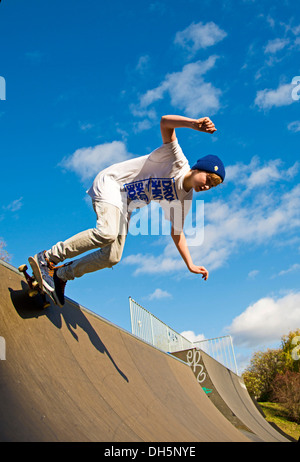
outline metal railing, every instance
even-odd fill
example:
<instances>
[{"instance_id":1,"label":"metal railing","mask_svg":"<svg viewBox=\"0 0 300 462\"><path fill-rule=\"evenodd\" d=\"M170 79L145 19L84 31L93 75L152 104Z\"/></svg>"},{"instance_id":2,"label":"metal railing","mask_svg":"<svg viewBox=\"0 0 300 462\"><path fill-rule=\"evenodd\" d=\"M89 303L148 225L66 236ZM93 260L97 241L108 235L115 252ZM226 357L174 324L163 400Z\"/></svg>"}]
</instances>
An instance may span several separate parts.
<instances>
[{"instance_id":1,"label":"metal railing","mask_svg":"<svg viewBox=\"0 0 300 462\"><path fill-rule=\"evenodd\" d=\"M191 342L161 321L155 316L129 297L132 333L138 337L164 351L172 353L173 352L186 349L193 347L193 343Z\"/></svg>"},{"instance_id":2,"label":"metal railing","mask_svg":"<svg viewBox=\"0 0 300 462\"><path fill-rule=\"evenodd\" d=\"M215 359L226 367L234 372L238 375L238 370L233 347L232 338L230 335L199 341L194 343L194 346L207 353L207 354Z\"/></svg>"},{"instance_id":3,"label":"metal railing","mask_svg":"<svg viewBox=\"0 0 300 462\"><path fill-rule=\"evenodd\" d=\"M194 348L200 349L237 374L238 372L231 335L201 341L193 343L161 321L150 312L140 305L130 297L129 298L132 333L143 340L166 352L172 353L173 352Z\"/></svg>"}]
</instances>

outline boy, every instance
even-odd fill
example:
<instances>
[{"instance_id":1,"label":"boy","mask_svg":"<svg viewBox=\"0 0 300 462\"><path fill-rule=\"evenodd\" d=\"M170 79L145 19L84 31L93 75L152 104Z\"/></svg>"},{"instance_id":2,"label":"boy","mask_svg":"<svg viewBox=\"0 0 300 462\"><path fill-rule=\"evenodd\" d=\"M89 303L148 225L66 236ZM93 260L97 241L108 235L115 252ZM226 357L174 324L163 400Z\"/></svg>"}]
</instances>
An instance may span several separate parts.
<instances>
[{"instance_id":1,"label":"boy","mask_svg":"<svg viewBox=\"0 0 300 462\"><path fill-rule=\"evenodd\" d=\"M160 125L163 145L148 155L132 159L111 166L98 173L88 193L92 199L95 212L97 216L97 224L95 228L84 231L63 242L59 242L47 251L40 252L34 257L41 270L45 287L50 290L61 307L64 303L64 294L66 282L89 272L113 266L119 262L121 258L127 233L130 213L133 209L146 205L152 200L159 202L164 210L166 218L171 221L171 236L189 271L196 274L201 274L205 281L208 277L208 271L202 266L198 266L193 263L182 228L187 211L184 203L191 203L193 192L205 191L223 182L225 175L224 165L217 156L206 156L198 160L191 169L177 141L175 128L184 127L211 134L216 131L215 125L208 117L193 119L181 116L169 115L162 117ZM92 249L98 250L64 265L57 266L59 262L75 257ZM176 218L176 209L181 219Z\"/></svg>"}]
</instances>

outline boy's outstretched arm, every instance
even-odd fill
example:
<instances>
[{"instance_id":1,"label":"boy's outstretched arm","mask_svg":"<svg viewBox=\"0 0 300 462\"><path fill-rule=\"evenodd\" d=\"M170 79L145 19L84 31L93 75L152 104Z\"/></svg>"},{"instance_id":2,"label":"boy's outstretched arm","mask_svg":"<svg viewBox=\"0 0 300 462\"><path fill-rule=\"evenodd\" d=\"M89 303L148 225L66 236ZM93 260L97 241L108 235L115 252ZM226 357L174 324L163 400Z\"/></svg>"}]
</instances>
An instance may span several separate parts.
<instances>
[{"instance_id":1,"label":"boy's outstretched arm","mask_svg":"<svg viewBox=\"0 0 300 462\"><path fill-rule=\"evenodd\" d=\"M187 266L190 272L197 274L202 274L202 279L207 280L209 274L205 267L201 266L194 265L187 244L185 236L182 230L180 234L174 232L173 226L171 230L171 235L174 242L180 254Z\"/></svg>"},{"instance_id":2,"label":"boy's outstretched arm","mask_svg":"<svg viewBox=\"0 0 300 462\"><path fill-rule=\"evenodd\" d=\"M161 122L160 124L163 143L169 143L175 141L176 137L175 128L190 128L199 131L212 134L216 131L215 125L210 119L209 117L205 117L198 119L187 118L187 117L176 115L165 115L161 117Z\"/></svg>"}]
</instances>

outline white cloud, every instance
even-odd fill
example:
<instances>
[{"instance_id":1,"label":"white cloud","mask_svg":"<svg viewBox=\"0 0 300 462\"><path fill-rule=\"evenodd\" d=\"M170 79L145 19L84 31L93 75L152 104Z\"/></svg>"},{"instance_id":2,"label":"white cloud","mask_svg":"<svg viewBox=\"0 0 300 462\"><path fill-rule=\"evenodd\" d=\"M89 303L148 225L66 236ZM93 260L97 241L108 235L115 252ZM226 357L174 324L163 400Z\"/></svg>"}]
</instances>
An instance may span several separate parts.
<instances>
[{"instance_id":1,"label":"white cloud","mask_svg":"<svg viewBox=\"0 0 300 462\"><path fill-rule=\"evenodd\" d=\"M300 121L294 121L290 123L289 123L287 127L289 131L295 132L295 133L300 131Z\"/></svg>"},{"instance_id":2,"label":"white cloud","mask_svg":"<svg viewBox=\"0 0 300 462\"><path fill-rule=\"evenodd\" d=\"M279 38L272 40L268 41L264 51L265 53L269 53L274 54L286 47L290 42L290 40L288 39L284 39Z\"/></svg>"},{"instance_id":3,"label":"white cloud","mask_svg":"<svg viewBox=\"0 0 300 462\"><path fill-rule=\"evenodd\" d=\"M288 274L292 272L297 271L300 269L300 264L297 263L292 265L287 269L286 270L282 270L277 274L272 277L282 276Z\"/></svg>"},{"instance_id":4,"label":"white cloud","mask_svg":"<svg viewBox=\"0 0 300 462\"><path fill-rule=\"evenodd\" d=\"M261 109L269 109L273 107L277 107L289 105L293 103L294 101L292 97L292 91L294 87L292 84L283 84L278 86L278 88L274 90L272 89L266 89L258 91L255 100L255 104Z\"/></svg>"},{"instance_id":5,"label":"white cloud","mask_svg":"<svg viewBox=\"0 0 300 462\"><path fill-rule=\"evenodd\" d=\"M137 266L137 269L135 270L134 275L144 274L148 274L165 273L163 272L171 273L171 272L175 273L182 268L184 268L184 264L182 260L178 259L178 255L176 254L169 257L167 254L167 249L163 254L159 256L155 256L150 254L136 254L130 255L126 257L122 260L123 264L127 264Z\"/></svg>"},{"instance_id":6,"label":"white cloud","mask_svg":"<svg viewBox=\"0 0 300 462\"><path fill-rule=\"evenodd\" d=\"M93 124L86 122L79 122L79 126L80 130L85 131L92 130L90 129L94 128L94 124Z\"/></svg>"},{"instance_id":7,"label":"white cloud","mask_svg":"<svg viewBox=\"0 0 300 462\"><path fill-rule=\"evenodd\" d=\"M23 201L22 203L23 197L20 197L20 198L13 201L9 204L6 206L1 207L5 210L12 211L10 212L15 212L21 209L23 205Z\"/></svg>"},{"instance_id":8,"label":"white cloud","mask_svg":"<svg viewBox=\"0 0 300 462\"><path fill-rule=\"evenodd\" d=\"M157 288L153 293L148 296L149 300L159 299L168 298L172 298L172 295L170 293L159 288Z\"/></svg>"},{"instance_id":9,"label":"white cloud","mask_svg":"<svg viewBox=\"0 0 300 462\"><path fill-rule=\"evenodd\" d=\"M281 159L270 160L263 165L261 165L258 157L254 156L249 164L238 163L226 168L226 181L234 182L235 184L243 186L244 192L249 193L253 188L261 186L268 185L277 181L291 179L297 175L299 170L299 162L296 161L294 165L287 169Z\"/></svg>"},{"instance_id":10,"label":"white cloud","mask_svg":"<svg viewBox=\"0 0 300 462\"><path fill-rule=\"evenodd\" d=\"M140 99L139 109L135 108L136 111L145 109L152 104L164 98L165 94L168 93L171 99L172 106L185 111L192 116L196 116L203 113L208 112L212 114L216 113L220 107L220 102L221 90L215 87L210 83L205 81L203 76L216 65L217 56L210 56L207 60L190 63L184 66L181 71L168 74L158 87L147 91Z\"/></svg>"},{"instance_id":11,"label":"white cloud","mask_svg":"<svg viewBox=\"0 0 300 462\"><path fill-rule=\"evenodd\" d=\"M297 36L298 35L300 34L300 25L294 27L292 27L291 30L293 34Z\"/></svg>"},{"instance_id":12,"label":"white cloud","mask_svg":"<svg viewBox=\"0 0 300 462\"><path fill-rule=\"evenodd\" d=\"M174 43L177 44L193 53L194 53L200 49L204 49L214 45L225 38L227 34L224 30L220 29L214 22L209 22L205 24L201 22L190 24L187 28L182 31L177 32L175 38Z\"/></svg>"},{"instance_id":13,"label":"white cloud","mask_svg":"<svg viewBox=\"0 0 300 462\"><path fill-rule=\"evenodd\" d=\"M259 274L259 270L253 270L248 273L248 278L251 279L255 279L258 274Z\"/></svg>"},{"instance_id":14,"label":"white cloud","mask_svg":"<svg viewBox=\"0 0 300 462\"><path fill-rule=\"evenodd\" d=\"M134 123L133 128L134 133L138 133L143 131L148 130L152 128L154 124L153 121L152 121L148 119L144 119L144 120Z\"/></svg>"},{"instance_id":15,"label":"white cloud","mask_svg":"<svg viewBox=\"0 0 300 462\"><path fill-rule=\"evenodd\" d=\"M190 115L195 117L206 112L213 114L219 110L220 106L220 101L221 91L215 87L209 82L205 82L202 76L206 69L213 68L217 57L210 57L205 63L199 62L186 65L181 72L171 74L168 79L169 83L169 93L171 98L171 102L173 106L186 111Z\"/></svg>"},{"instance_id":16,"label":"white cloud","mask_svg":"<svg viewBox=\"0 0 300 462\"><path fill-rule=\"evenodd\" d=\"M196 332L188 330L190 331L184 331L179 334L181 335L193 343L205 340L205 338L204 334L196 334L194 333Z\"/></svg>"},{"instance_id":17,"label":"white cloud","mask_svg":"<svg viewBox=\"0 0 300 462\"><path fill-rule=\"evenodd\" d=\"M136 71L141 74L143 74L148 70L150 62L150 58L149 55L141 55L136 66Z\"/></svg>"},{"instance_id":18,"label":"white cloud","mask_svg":"<svg viewBox=\"0 0 300 462\"><path fill-rule=\"evenodd\" d=\"M106 143L92 147L81 148L77 150L71 155L65 158L60 162L59 166L66 169L74 172L79 175L82 181L93 178L100 171L108 166L118 162L124 161L132 157L127 151L125 144L119 141L114 141L110 143Z\"/></svg>"},{"instance_id":19,"label":"white cloud","mask_svg":"<svg viewBox=\"0 0 300 462\"><path fill-rule=\"evenodd\" d=\"M158 87L147 91L144 95L141 96L140 101L140 106L141 108L145 108L157 101L163 99L164 93L169 89L169 85L168 78L166 78L166 80L161 83Z\"/></svg>"},{"instance_id":20,"label":"white cloud","mask_svg":"<svg viewBox=\"0 0 300 462\"><path fill-rule=\"evenodd\" d=\"M147 109L149 108L142 108L138 105L136 105L132 104L130 107L132 115L141 119L137 122L134 123L133 129L135 133L150 129L155 124L157 124L157 116L156 112L153 108Z\"/></svg>"},{"instance_id":21,"label":"white cloud","mask_svg":"<svg viewBox=\"0 0 300 462\"><path fill-rule=\"evenodd\" d=\"M280 160L275 160L268 163L268 164L261 168L251 173L248 180L248 189L252 189L256 187L264 184L273 180L277 180L282 177L282 171L278 170L282 163Z\"/></svg>"},{"instance_id":22,"label":"white cloud","mask_svg":"<svg viewBox=\"0 0 300 462\"><path fill-rule=\"evenodd\" d=\"M245 311L234 319L231 325L228 329L229 333L233 336L235 345L251 347L256 347L280 341L281 336L300 327L300 292L296 293L291 293L281 298L276 299L269 297L262 298L245 309Z\"/></svg>"}]
</instances>

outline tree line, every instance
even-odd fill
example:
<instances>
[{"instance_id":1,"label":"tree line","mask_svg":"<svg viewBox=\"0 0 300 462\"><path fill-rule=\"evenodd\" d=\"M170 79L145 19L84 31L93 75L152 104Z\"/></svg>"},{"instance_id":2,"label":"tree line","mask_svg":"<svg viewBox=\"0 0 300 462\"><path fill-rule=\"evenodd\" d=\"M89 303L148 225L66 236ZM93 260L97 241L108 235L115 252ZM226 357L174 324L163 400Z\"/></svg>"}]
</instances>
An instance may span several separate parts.
<instances>
[{"instance_id":1,"label":"tree line","mask_svg":"<svg viewBox=\"0 0 300 462\"><path fill-rule=\"evenodd\" d=\"M269 349L264 352L259 351L254 353L250 361L250 365L243 374L243 379L250 395L254 396L259 401L268 401L281 403L287 411L290 419L300 424L300 329L296 329L281 338L281 346L277 349Z\"/></svg>"}]
</instances>

